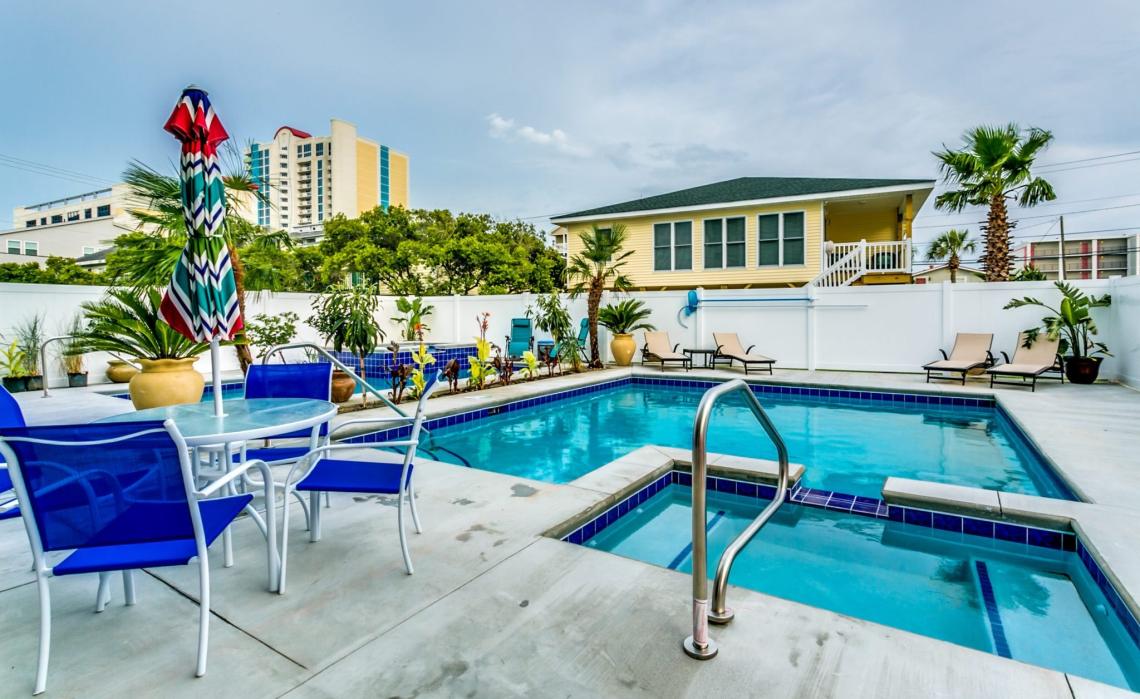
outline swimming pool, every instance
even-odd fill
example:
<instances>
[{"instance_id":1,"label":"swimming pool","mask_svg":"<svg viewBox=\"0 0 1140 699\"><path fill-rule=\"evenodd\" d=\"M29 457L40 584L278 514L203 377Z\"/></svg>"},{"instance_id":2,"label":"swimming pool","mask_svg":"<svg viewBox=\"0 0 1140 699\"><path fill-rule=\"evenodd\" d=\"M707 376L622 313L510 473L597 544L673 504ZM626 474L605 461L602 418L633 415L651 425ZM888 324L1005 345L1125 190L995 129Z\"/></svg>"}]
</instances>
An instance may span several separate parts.
<instances>
[{"instance_id":1,"label":"swimming pool","mask_svg":"<svg viewBox=\"0 0 1140 699\"><path fill-rule=\"evenodd\" d=\"M1073 497L1006 416L991 401L906 394L883 394L764 385L753 388L786 442L791 461L805 465L804 486L878 499L885 478L894 475L938 482L1069 499ZM544 481L568 482L646 444L691 448L692 425L698 402L711 383L632 379L567 398L546 402L528 401L497 414L466 421L432 420L430 439L424 439L428 455L441 460ZM776 454L745 405L743 396L729 396L715 409L710 429L709 451L774 460Z\"/></svg>"},{"instance_id":2,"label":"swimming pool","mask_svg":"<svg viewBox=\"0 0 1140 699\"><path fill-rule=\"evenodd\" d=\"M1127 618L1140 638L1134 619L1121 617L1119 596L1109 602L1084 560L1073 535L1054 532L1027 536L1017 543L787 503L737 557L729 582L742 587L1122 687L1140 689L1140 652L1125 623ZM652 494L614 508L615 514L591 523L566 538L571 542L684 572L691 572L691 489L669 481ZM709 570L714 570L723 550L759 512L767 500L709 491L708 498ZM741 618L733 623L763 630L763 619Z\"/></svg>"}]
</instances>

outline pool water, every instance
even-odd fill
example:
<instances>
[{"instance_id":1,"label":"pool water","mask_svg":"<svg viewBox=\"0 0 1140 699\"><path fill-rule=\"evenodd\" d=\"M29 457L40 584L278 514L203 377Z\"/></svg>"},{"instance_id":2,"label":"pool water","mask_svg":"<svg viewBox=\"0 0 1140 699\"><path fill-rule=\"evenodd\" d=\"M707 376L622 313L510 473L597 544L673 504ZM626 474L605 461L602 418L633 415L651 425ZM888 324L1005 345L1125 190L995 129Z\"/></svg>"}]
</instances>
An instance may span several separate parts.
<instances>
[{"instance_id":1,"label":"pool water","mask_svg":"<svg viewBox=\"0 0 1140 699\"><path fill-rule=\"evenodd\" d=\"M998 409L864 400L762 394L757 396L785 440L791 461L805 465L804 486L878 498L885 478L892 475L996 490L1062 498L1073 497ZM641 384L628 384L586 395L560 400L456 425L434 428L426 448L442 460L544 481L568 482L648 443L690 449L694 416L705 389ZM709 431L709 451L775 460L775 450L746 406L744 395L729 395L715 409Z\"/></svg>"},{"instance_id":2,"label":"pool water","mask_svg":"<svg viewBox=\"0 0 1140 699\"><path fill-rule=\"evenodd\" d=\"M729 582L757 591L1122 687L1140 689L1140 654L1076 554L918 527L890 521L786 504L737 557ZM691 489L673 483L586 542L586 546L691 574ZM714 570L723 551L768 502L717 492L708 492L708 570ZM763 619L738 619L735 624L748 624L762 634ZM989 593L995 603L987 609Z\"/></svg>"}]
</instances>

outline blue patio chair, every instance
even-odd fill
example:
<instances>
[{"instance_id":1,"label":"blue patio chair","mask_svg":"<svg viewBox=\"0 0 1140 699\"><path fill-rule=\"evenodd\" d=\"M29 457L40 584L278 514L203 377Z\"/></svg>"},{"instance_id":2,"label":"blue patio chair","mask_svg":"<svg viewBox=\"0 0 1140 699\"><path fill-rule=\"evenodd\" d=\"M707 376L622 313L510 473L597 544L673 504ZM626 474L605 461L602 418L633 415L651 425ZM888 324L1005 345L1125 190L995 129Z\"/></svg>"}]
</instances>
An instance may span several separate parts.
<instances>
[{"instance_id":1,"label":"blue patio chair","mask_svg":"<svg viewBox=\"0 0 1140 699\"><path fill-rule=\"evenodd\" d=\"M0 459L0 520L15 518L20 516L20 512L10 476L3 459ZM0 428L11 427L25 427L25 422L19 404L6 389L0 386Z\"/></svg>"},{"instance_id":2,"label":"blue patio chair","mask_svg":"<svg viewBox=\"0 0 1140 699\"><path fill-rule=\"evenodd\" d=\"M200 621L196 675L206 673L210 605L209 562L207 548L254 498L252 494L210 498L253 467L264 477L266 502L273 502L273 485L267 464L258 460L245 463L201 490L196 487L186 444L172 421L10 428L0 429L0 452L7 462L21 506L33 557L40 602L40 646L34 693L45 690L50 647L51 615L49 581L52 576L99 573L101 585L95 611L102 611L109 599L111 572L122 571L125 604L135 604L134 569L184 565L197 558L199 571ZM273 506L267 509L267 537L269 557L269 589L274 590L278 575ZM49 564L47 553L70 552Z\"/></svg>"},{"instance_id":3,"label":"blue patio chair","mask_svg":"<svg viewBox=\"0 0 1140 699\"><path fill-rule=\"evenodd\" d=\"M270 398L293 398L331 400L331 387L332 365L327 363L299 363L295 364L254 364L249 367L244 381L244 395L245 399ZM305 455L314 447L327 442L329 423L323 423L315 429L306 429L276 435L270 439L289 439L308 438L310 442L304 445L258 447L254 448L243 447L239 457L242 462L248 459L259 459L273 466L293 463ZM305 515L306 522L310 522L310 515L303 498L297 495ZM284 483L277 483L277 487L284 487Z\"/></svg>"},{"instance_id":4,"label":"blue patio chair","mask_svg":"<svg viewBox=\"0 0 1140 699\"><path fill-rule=\"evenodd\" d=\"M514 318L511 322L511 332L506 338L506 343L508 355L513 358L521 358L524 351L533 350L534 342L533 324L530 318Z\"/></svg>"},{"instance_id":5,"label":"blue patio chair","mask_svg":"<svg viewBox=\"0 0 1140 699\"><path fill-rule=\"evenodd\" d=\"M587 345L589 334L589 325L588 318L583 318L580 324L580 328L577 339L578 346L583 352L587 349Z\"/></svg>"},{"instance_id":6,"label":"blue patio chair","mask_svg":"<svg viewBox=\"0 0 1140 699\"><path fill-rule=\"evenodd\" d=\"M413 481L414 460L430 394L439 385L442 373L437 372L428 376L414 416L397 416L351 420L339 425L338 429L357 424L396 424L389 429L409 430L402 438L376 442L323 445L313 450L295 465L287 478L283 524L280 577L277 590L284 594L286 582L290 491L310 492L310 542L320 540L320 508L316 506L319 493L337 492L397 495L399 536L404 564L409 575L414 572L408 548L404 523L404 506L407 499L416 532L423 533L416 505ZM379 455L384 461L333 458L335 452L367 449L374 457ZM403 454L384 451L379 449L403 449Z\"/></svg>"}]
</instances>

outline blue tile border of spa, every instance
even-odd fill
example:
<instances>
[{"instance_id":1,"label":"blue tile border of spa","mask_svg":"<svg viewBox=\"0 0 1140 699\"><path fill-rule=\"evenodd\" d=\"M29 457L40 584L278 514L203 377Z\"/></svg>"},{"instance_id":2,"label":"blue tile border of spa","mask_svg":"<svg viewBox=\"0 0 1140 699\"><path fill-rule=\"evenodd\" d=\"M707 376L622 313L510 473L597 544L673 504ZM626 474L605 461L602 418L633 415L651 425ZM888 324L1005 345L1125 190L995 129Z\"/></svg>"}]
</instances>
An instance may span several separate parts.
<instances>
[{"instance_id":1,"label":"blue tile border of spa","mask_svg":"<svg viewBox=\"0 0 1140 699\"><path fill-rule=\"evenodd\" d=\"M1075 533L903 506L891 505L874 498L857 497L815 489L797 487L786 496L788 501L799 505L838 511L910 525L1076 554L1134 643L1140 648L1140 623L1079 537ZM692 474L686 471L670 470L563 536L561 541L582 545L671 484L692 487ZM776 487L764 484L710 475L705 478L708 490L761 500L770 500L775 496Z\"/></svg>"}]
</instances>

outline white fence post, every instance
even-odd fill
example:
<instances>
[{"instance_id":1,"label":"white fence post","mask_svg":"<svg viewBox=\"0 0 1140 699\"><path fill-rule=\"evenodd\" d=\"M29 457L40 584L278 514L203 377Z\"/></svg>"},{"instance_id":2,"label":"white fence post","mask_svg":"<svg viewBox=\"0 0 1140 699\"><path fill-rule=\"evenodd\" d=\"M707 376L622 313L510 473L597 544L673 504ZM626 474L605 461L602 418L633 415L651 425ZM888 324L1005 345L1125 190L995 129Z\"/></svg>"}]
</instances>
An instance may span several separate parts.
<instances>
[{"instance_id":1,"label":"white fence post","mask_svg":"<svg viewBox=\"0 0 1140 699\"><path fill-rule=\"evenodd\" d=\"M805 305L806 311L805 336L806 366L807 370L812 371L816 370L816 340L817 334L816 330L817 316L815 305L817 294L816 288L812 285L806 286L808 302Z\"/></svg>"},{"instance_id":2,"label":"white fence post","mask_svg":"<svg viewBox=\"0 0 1140 699\"><path fill-rule=\"evenodd\" d=\"M943 280L941 287L942 335L941 342L941 347L949 349L952 345L956 332L957 325L955 315L953 286L949 280Z\"/></svg>"}]
</instances>

